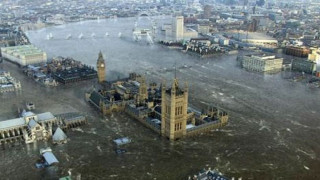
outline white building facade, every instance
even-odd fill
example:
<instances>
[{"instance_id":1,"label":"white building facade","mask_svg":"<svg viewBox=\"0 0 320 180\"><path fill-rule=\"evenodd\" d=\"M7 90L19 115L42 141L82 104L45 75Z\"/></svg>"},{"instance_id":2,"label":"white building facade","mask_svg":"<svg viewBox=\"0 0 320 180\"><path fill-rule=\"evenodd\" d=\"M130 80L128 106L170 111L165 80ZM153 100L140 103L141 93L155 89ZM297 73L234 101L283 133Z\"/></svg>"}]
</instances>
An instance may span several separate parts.
<instances>
[{"instance_id":1,"label":"white building facade","mask_svg":"<svg viewBox=\"0 0 320 180\"><path fill-rule=\"evenodd\" d=\"M45 63L47 62L47 54L43 51L39 49L32 45L23 45L23 46L3 47L1 49L1 53L3 58L7 59L20 65L23 66L34 64Z\"/></svg>"},{"instance_id":2,"label":"white building facade","mask_svg":"<svg viewBox=\"0 0 320 180\"><path fill-rule=\"evenodd\" d=\"M53 114L49 112L38 114L33 114L35 113L28 111L30 112L24 112L22 113L22 117L14 119L12 119L4 121L0 121L0 140L6 142L16 140L18 139L23 140L27 143L32 143L36 141L42 140L46 140L50 137L52 136L52 125L57 122L56 118Z\"/></svg>"},{"instance_id":3,"label":"white building facade","mask_svg":"<svg viewBox=\"0 0 320 180\"><path fill-rule=\"evenodd\" d=\"M9 72L4 71L0 71L0 93L12 92L16 91L21 90L21 83L11 76Z\"/></svg>"},{"instance_id":4,"label":"white building facade","mask_svg":"<svg viewBox=\"0 0 320 180\"><path fill-rule=\"evenodd\" d=\"M283 63L283 58L276 58L275 56L257 55L248 55L242 57L241 62L242 67L246 69L251 71L264 72L277 72L281 71Z\"/></svg>"}]
</instances>

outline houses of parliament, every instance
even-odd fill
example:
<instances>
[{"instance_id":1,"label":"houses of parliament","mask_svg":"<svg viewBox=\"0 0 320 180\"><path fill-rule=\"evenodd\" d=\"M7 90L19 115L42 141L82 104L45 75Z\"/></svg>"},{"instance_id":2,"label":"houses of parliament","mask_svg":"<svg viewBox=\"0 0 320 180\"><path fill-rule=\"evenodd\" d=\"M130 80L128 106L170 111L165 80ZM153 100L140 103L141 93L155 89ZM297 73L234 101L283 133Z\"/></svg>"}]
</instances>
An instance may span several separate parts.
<instances>
[{"instance_id":1,"label":"houses of parliament","mask_svg":"<svg viewBox=\"0 0 320 180\"><path fill-rule=\"evenodd\" d=\"M210 107L205 111L201 112L189 107L188 104L188 85L186 82L182 87L179 83L178 79L176 77L168 88L164 80L158 87L157 83L146 84L146 80L144 76L134 73L130 73L129 77L114 81L106 81L106 63L101 52L100 51L97 62L98 81L101 86L101 89L93 89L85 95L86 100L96 108L104 115L110 114L113 112L124 112L140 122L160 135L166 137L172 141L182 138L209 132L213 129L217 129L226 125L228 121L228 114L216 107Z\"/></svg>"}]
</instances>

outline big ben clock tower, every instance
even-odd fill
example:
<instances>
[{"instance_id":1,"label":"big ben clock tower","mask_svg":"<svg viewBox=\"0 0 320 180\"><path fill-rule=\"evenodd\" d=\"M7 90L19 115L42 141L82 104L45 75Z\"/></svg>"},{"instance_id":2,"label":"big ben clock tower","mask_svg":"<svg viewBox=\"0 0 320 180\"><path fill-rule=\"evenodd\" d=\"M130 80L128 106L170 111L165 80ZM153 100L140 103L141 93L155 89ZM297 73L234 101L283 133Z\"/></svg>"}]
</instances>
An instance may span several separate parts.
<instances>
[{"instance_id":1,"label":"big ben clock tower","mask_svg":"<svg viewBox=\"0 0 320 180\"><path fill-rule=\"evenodd\" d=\"M97 70L98 78L98 82L101 83L105 81L105 62L103 58L103 56L100 50L99 55L97 62Z\"/></svg>"}]
</instances>

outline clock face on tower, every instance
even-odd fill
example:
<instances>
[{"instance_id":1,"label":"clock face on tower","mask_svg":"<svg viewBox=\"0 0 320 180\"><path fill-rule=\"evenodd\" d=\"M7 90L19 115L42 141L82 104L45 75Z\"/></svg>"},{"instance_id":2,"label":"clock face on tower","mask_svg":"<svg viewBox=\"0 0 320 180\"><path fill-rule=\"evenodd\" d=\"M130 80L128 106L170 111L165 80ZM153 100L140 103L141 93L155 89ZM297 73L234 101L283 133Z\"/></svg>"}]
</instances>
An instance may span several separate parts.
<instances>
[{"instance_id":1,"label":"clock face on tower","mask_svg":"<svg viewBox=\"0 0 320 180\"><path fill-rule=\"evenodd\" d=\"M103 68L104 66L104 64L102 64L99 66Z\"/></svg>"}]
</instances>

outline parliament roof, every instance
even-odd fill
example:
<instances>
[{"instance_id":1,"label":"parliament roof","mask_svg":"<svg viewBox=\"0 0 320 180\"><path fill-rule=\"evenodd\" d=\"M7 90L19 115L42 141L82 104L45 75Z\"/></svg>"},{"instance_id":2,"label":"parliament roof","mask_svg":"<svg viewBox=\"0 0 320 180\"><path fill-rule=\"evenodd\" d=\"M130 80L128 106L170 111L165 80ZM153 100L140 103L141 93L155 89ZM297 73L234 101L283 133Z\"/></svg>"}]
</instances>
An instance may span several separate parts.
<instances>
[{"instance_id":1,"label":"parliament roof","mask_svg":"<svg viewBox=\"0 0 320 180\"><path fill-rule=\"evenodd\" d=\"M99 106L100 102L100 100L104 99L104 98L99 92L95 91L93 91L90 96L90 100L95 104L98 106Z\"/></svg>"}]
</instances>

